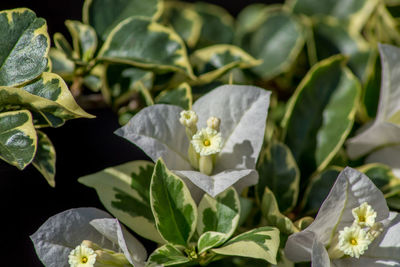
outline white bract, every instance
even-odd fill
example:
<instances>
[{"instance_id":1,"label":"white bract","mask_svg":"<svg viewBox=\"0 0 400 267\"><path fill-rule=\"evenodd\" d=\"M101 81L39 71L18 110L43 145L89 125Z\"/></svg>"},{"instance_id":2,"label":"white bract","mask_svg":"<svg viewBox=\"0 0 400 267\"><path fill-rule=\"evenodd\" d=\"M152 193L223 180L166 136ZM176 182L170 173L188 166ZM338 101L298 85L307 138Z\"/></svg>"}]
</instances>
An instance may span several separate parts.
<instances>
[{"instance_id":1,"label":"white bract","mask_svg":"<svg viewBox=\"0 0 400 267\"><path fill-rule=\"evenodd\" d=\"M389 145L400 144L400 58L400 48L389 45L384 45L380 44L379 47L382 65L382 74L379 103L376 118L374 122L363 127L355 137L351 138L347 141L347 152L350 158L357 158L373 151L374 149Z\"/></svg>"},{"instance_id":2,"label":"white bract","mask_svg":"<svg viewBox=\"0 0 400 267\"><path fill-rule=\"evenodd\" d=\"M390 212L382 193L367 176L354 169L346 167L339 175L329 194L321 206L314 222L304 230L289 236L285 249L285 254L287 258L295 262L311 261L313 267L346 266L400 266L400 217L398 213Z\"/></svg>"},{"instance_id":3,"label":"white bract","mask_svg":"<svg viewBox=\"0 0 400 267\"><path fill-rule=\"evenodd\" d=\"M79 208L77 209L71 209L55 215L51 217L30 237L34 244L35 249L38 256L44 265L48 267L84 267L125 266L144 267L147 256L147 252L141 243L120 225L117 219L112 218L108 213L94 208Z\"/></svg>"},{"instance_id":4,"label":"white bract","mask_svg":"<svg viewBox=\"0 0 400 267\"><path fill-rule=\"evenodd\" d=\"M262 146L270 96L270 92L253 86L226 85L217 88L201 97L193 104L192 111L183 111L180 107L169 105L154 105L143 109L130 120L128 124L116 131L117 134L127 139L139 147L154 161L161 157L169 168L186 181L194 198L198 200L203 193L197 189L200 188L211 196L215 196L234 184L239 192L245 187L256 184L258 180L258 174L255 170L256 161Z\"/></svg>"}]
</instances>

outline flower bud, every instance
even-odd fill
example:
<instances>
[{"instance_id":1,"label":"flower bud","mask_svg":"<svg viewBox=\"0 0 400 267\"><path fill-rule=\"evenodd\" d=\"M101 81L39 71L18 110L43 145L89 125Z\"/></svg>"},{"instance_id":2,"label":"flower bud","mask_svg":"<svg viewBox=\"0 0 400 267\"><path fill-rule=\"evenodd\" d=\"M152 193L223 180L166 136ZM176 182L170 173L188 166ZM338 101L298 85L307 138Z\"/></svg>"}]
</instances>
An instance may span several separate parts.
<instances>
[{"instance_id":1,"label":"flower bud","mask_svg":"<svg viewBox=\"0 0 400 267\"><path fill-rule=\"evenodd\" d=\"M221 120L219 118L215 117L210 117L207 121L207 125L208 127L217 131L219 131L220 126L220 122Z\"/></svg>"}]
</instances>

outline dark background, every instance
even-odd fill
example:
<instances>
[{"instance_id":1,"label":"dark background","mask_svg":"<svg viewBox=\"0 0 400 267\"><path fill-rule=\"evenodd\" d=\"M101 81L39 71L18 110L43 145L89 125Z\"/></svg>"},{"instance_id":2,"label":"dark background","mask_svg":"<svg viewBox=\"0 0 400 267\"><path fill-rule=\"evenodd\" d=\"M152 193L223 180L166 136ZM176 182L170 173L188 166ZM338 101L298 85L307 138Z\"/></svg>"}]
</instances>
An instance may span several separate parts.
<instances>
[{"instance_id":1,"label":"dark background","mask_svg":"<svg viewBox=\"0 0 400 267\"><path fill-rule=\"evenodd\" d=\"M51 216L68 209L80 207L96 207L104 210L94 190L78 183L77 179L82 176L96 172L108 167L139 159L147 159L146 155L133 145L112 133L119 127L116 115L108 109L86 110L97 117L93 119L80 119L68 121L64 126L56 129L49 128L44 130L54 144L57 154L56 173L56 188L51 188L45 180L33 166L28 166L25 170L20 171L0 160L0 182L1 220L6 222L0 233L1 252L0 266L43 266L37 257L29 237ZM0 0L0 10L22 7L27 7L33 10L38 16L46 19L50 36L59 31L68 38L70 37L63 22L67 19L81 20L83 0L67 0L63 1L47 0ZM233 1L219 0L207 1L222 6L235 16L247 5L258 2L265 3L283 2L278 0L237 0ZM142 240L148 248L150 254L153 244Z\"/></svg>"}]
</instances>

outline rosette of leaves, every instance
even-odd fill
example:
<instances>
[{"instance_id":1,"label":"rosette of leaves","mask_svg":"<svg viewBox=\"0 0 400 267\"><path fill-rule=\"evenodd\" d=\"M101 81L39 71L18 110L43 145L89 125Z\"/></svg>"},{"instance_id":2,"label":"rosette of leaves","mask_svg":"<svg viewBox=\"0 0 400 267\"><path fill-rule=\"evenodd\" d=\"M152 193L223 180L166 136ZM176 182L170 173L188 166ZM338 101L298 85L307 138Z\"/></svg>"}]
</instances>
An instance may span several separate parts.
<instances>
[{"instance_id":1,"label":"rosette of leaves","mask_svg":"<svg viewBox=\"0 0 400 267\"><path fill-rule=\"evenodd\" d=\"M80 182L88 186L95 188L104 206L122 222L138 234L161 244L148 258L146 266L155 266L159 265L170 266L206 265L211 262L232 256L246 257L263 260L275 264L279 241L279 232L277 228L266 226L253 228L235 235L240 220L242 204L236 191L232 186L214 198L206 194L202 198L198 204L194 201L188 188L183 180L167 168L163 161L160 159L155 163L144 161L135 161L111 168L80 178Z\"/></svg>"},{"instance_id":2,"label":"rosette of leaves","mask_svg":"<svg viewBox=\"0 0 400 267\"><path fill-rule=\"evenodd\" d=\"M54 35L55 48L51 50L51 57L55 71L71 83L71 90L75 96L79 96L84 88L88 88L95 92L101 91L103 101L120 114L122 123L126 122L130 117L144 107L157 103L164 103L178 105L186 109L191 105L191 86L202 86L210 84L224 77L235 68L243 69L253 67L261 63L240 48L231 44L233 39L233 18L224 9L208 4L194 4L156 0L147 1L131 0L124 0L116 2L103 0L86 0L83 9L83 22L67 20L66 25L71 34L73 43L71 46L59 32ZM90 101L100 101L94 94L85 98ZM241 79L231 76L231 81L237 81Z\"/></svg>"},{"instance_id":3,"label":"rosette of leaves","mask_svg":"<svg viewBox=\"0 0 400 267\"><path fill-rule=\"evenodd\" d=\"M83 117L88 118L93 117L78 106L65 83L61 77L51 72L52 67L48 55L50 41L47 31L46 21L41 18L37 18L34 12L25 8L19 8L0 12L0 74L0 158L10 164L22 170L31 163L41 172L51 186L55 186L55 149L46 134L38 129L45 127L58 127L64 124L66 120Z\"/></svg>"}]
</instances>

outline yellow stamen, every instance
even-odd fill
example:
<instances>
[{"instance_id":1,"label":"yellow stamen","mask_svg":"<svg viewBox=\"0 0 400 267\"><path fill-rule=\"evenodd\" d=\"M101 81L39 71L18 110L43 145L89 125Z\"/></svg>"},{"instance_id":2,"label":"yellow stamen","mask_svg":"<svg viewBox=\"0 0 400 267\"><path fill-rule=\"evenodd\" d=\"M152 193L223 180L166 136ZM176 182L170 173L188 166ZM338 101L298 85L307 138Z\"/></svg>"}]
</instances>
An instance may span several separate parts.
<instances>
[{"instance_id":1,"label":"yellow stamen","mask_svg":"<svg viewBox=\"0 0 400 267\"><path fill-rule=\"evenodd\" d=\"M205 145L203 146L209 146L210 145L210 141L208 140L204 140L203 144Z\"/></svg>"},{"instance_id":2,"label":"yellow stamen","mask_svg":"<svg viewBox=\"0 0 400 267\"><path fill-rule=\"evenodd\" d=\"M350 242L352 246L353 244L353 246L357 245L357 240L355 238L351 238Z\"/></svg>"},{"instance_id":3,"label":"yellow stamen","mask_svg":"<svg viewBox=\"0 0 400 267\"><path fill-rule=\"evenodd\" d=\"M361 215L360 217L359 215L359 221L361 222L365 222L365 216Z\"/></svg>"}]
</instances>

